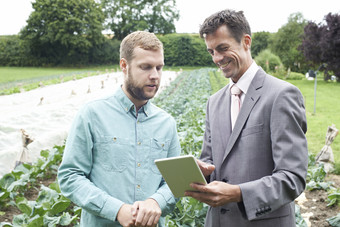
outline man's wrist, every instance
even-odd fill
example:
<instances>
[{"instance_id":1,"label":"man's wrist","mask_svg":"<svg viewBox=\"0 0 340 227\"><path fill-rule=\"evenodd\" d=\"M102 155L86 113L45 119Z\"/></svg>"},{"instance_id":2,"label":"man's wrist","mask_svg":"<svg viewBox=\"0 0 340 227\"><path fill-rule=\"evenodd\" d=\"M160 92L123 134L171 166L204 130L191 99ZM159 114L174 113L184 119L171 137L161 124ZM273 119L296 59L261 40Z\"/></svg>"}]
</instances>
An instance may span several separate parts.
<instances>
[{"instance_id":1,"label":"man's wrist","mask_svg":"<svg viewBox=\"0 0 340 227\"><path fill-rule=\"evenodd\" d=\"M239 185L234 185L234 193L233 193L235 196L235 202L239 202L243 201L242 196L242 192Z\"/></svg>"}]
</instances>

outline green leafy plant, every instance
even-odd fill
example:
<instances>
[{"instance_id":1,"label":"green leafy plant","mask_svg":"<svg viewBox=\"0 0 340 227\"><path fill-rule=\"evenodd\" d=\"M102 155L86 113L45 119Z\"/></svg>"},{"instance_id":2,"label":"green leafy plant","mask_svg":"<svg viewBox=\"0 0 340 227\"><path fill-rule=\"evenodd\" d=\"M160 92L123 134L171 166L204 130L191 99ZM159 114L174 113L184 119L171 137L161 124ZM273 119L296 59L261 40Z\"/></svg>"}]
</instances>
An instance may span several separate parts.
<instances>
[{"instance_id":1,"label":"green leafy plant","mask_svg":"<svg viewBox=\"0 0 340 227\"><path fill-rule=\"evenodd\" d=\"M328 196L327 200L328 202L327 206L338 205L340 202L340 189L335 188L331 188L328 192Z\"/></svg>"},{"instance_id":2,"label":"green leafy plant","mask_svg":"<svg viewBox=\"0 0 340 227\"><path fill-rule=\"evenodd\" d=\"M326 176L326 172L323 165L321 164L317 164L319 165L311 166L308 168L307 177L307 182L306 189L310 190L319 189L327 190L330 188L331 184L331 183L324 182L324 180Z\"/></svg>"},{"instance_id":3,"label":"green leafy plant","mask_svg":"<svg viewBox=\"0 0 340 227\"><path fill-rule=\"evenodd\" d=\"M167 224L169 227L186 226L199 227L203 227L206 214L208 207L208 205L207 205L189 197L184 197L180 199L180 200L176 205L175 209L171 214L166 217Z\"/></svg>"},{"instance_id":4,"label":"green leafy plant","mask_svg":"<svg viewBox=\"0 0 340 227\"><path fill-rule=\"evenodd\" d=\"M327 219L327 221L330 225L331 226L336 227L340 226L340 213L339 213L335 216Z\"/></svg>"},{"instance_id":5,"label":"green leafy plant","mask_svg":"<svg viewBox=\"0 0 340 227\"><path fill-rule=\"evenodd\" d=\"M299 205L295 204L295 213L296 227L306 227L308 226L306 222L301 215L300 209Z\"/></svg>"}]
</instances>

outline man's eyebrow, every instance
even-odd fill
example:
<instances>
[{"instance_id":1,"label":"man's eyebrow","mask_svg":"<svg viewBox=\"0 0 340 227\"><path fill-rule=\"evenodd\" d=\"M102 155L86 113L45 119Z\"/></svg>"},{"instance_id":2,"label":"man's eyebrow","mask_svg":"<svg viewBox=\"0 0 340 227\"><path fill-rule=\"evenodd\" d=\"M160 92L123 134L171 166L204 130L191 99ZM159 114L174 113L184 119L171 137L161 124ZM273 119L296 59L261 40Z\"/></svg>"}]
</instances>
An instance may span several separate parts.
<instances>
[{"instance_id":1,"label":"man's eyebrow","mask_svg":"<svg viewBox=\"0 0 340 227\"><path fill-rule=\"evenodd\" d=\"M219 49L224 47L228 47L228 45L224 43L222 43L218 45L214 48L215 49ZM207 48L207 51L212 51L213 49L211 48Z\"/></svg>"},{"instance_id":2,"label":"man's eyebrow","mask_svg":"<svg viewBox=\"0 0 340 227\"><path fill-rule=\"evenodd\" d=\"M215 49L220 49L221 48L228 47L228 45L224 43L222 43L218 45Z\"/></svg>"}]
</instances>

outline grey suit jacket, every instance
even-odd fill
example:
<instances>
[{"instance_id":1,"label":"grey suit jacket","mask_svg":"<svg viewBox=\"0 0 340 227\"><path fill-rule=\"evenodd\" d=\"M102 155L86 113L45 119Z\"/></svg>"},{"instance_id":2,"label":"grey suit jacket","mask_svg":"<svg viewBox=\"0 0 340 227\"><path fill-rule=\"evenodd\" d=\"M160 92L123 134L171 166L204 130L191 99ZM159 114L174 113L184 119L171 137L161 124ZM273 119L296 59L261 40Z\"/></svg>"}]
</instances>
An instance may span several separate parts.
<instances>
[{"instance_id":1,"label":"grey suit jacket","mask_svg":"<svg viewBox=\"0 0 340 227\"><path fill-rule=\"evenodd\" d=\"M220 181L239 185L242 192L243 202L237 203L232 203L216 208L209 207L206 222L206 227L230 226L234 227L259 226L263 227L281 226L286 227L295 226L294 199L303 192L305 185L305 178L307 173L308 159L307 141L305 135L307 128L303 96L297 88L289 83L266 74L260 67L250 85L244 100L233 131L231 133L230 108L230 96L228 92L228 85L210 97L207 104L206 125L201 160L215 165L216 169L210 177L210 181Z\"/></svg>"}]
</instances>

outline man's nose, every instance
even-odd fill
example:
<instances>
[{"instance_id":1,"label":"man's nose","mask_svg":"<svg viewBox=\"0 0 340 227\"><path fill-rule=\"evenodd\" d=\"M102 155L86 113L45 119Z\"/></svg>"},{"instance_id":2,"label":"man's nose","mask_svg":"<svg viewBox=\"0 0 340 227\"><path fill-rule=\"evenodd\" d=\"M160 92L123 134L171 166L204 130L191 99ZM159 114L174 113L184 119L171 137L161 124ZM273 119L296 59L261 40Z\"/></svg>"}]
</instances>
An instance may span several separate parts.
<instances>
[{"instance_id":1,"label":"man's nose","mask_svg":"<svg viewBox=\"0 0 340 227\"><path fill-rule=\"evenodd\" d=\"M161 75L161 70L157 70L157 68L153 68L150 74L150 79L156 80L154 79L159 79Z\"/></svg>"},{"instance_id":2,"label":"man's nose","mask_svg":"<svg viewBox=\"0 0 340 227\"><path fill-rule=\"evenodd\" d=\"M215 53L214 51L213 60L215 64L216 64L220 62L221 61L223 61L221 60L225 57L224 56L216 51Z\"/></svg>"}]
</instances>

